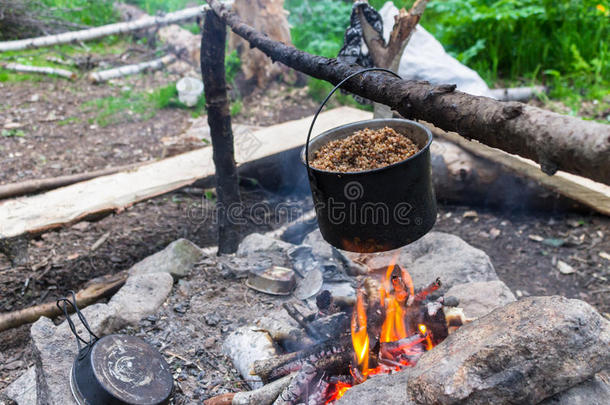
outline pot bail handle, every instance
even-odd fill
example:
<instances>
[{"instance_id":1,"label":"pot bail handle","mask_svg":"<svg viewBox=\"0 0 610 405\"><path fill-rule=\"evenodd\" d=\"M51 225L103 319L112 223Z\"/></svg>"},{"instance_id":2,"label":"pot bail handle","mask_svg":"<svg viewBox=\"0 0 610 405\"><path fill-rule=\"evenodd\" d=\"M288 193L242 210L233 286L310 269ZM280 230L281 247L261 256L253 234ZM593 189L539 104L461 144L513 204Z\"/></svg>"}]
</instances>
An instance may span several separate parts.
<instances>
[{"instance_id":1,"label":"pot bail handle","mask_svg":"<svg viewBox=\"0 0 610 405\"><path fill-rule=\"evenodd\" d=\"M79 355L79 357L85 353L87 353L82 351L81 342L85 345L84 349L90 349L99 338L92 331L86 319L78 307L75 291L71 290L69 292L70 296L61 298L56 301L57 307L62 311L65 316L71 331L76 338ZM87 340L83 339L77 332L76 327L69 314L68 306L72 307L84 327L89 334L89 339Z\"/></svg>"},{"instance_id":2,"label":"pot bail handle","mask_svg":"<svg viewBox=\"0 0 610 405\"><path fill-rule=\"evenodd\" d=\"M370 68L366 68L359 71L351 74L339 82L331 91L326 97L321 104L315 114L309 129L306 142L305 149L305 159L308 172L310 179L311 177L311 168L309 162L309 146L311 134L315 123L317 119L319 114L332 95L347 81L356 76L366 72L375 71L381 71L389 73L402 80L402 77L395 72L391 70L385 68L375 67Z\"/></svg>"}]
</instances>

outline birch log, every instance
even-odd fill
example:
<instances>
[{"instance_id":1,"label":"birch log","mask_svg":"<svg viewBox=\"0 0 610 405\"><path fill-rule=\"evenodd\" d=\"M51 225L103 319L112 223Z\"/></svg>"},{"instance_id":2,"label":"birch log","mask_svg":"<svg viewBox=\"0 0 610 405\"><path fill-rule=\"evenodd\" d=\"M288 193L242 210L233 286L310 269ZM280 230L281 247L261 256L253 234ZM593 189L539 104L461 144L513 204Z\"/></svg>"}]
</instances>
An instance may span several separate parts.
<instances>
[{"instance_id":1,"label":"birch log","mask_svg":"<svg viewBox=\"0 0 610 405\"><path fill-rule=\"evenodd\" d=\"M88 75L88 78L91 82L96 83L102 82L117 78L135 74L147 71L154 71L162 69L163 67L176 61L176 57L171 53L160 58L145 62L123 66L102 71L93 72Z\"/></svg>"},{"instance_id":2,"label":"birch log","mask_svg":"<svg viewBox=\"0 0 610 405\"><path fill-rule=\"evenodd\" d=\"M188 8L161 16L153 16L132 21L106 25L85 30L75 31L53 35L20 40L8 41L0 42L0 52L37 48L69 43L76 41L87 41L111 35L126 33L155 26L163 26L195 18L202 15L209 7L207 5ZM233 2L226 2L227 5Z\"/></svg>"},{"instance_id":3,"label":"birch log","mask_svg":"<svg viewBox=\"0 0 610 405\"><path fill-rule=\"evenodd\" d=\"M7 64L3 64L2 68L13 71L23 73L32 73L50 75L58 76L66 78L71 80L77 77L76 73L65 69L49 67L45 67L25 65L16 63L9 63Z\"/></svg>"}]
</instances>

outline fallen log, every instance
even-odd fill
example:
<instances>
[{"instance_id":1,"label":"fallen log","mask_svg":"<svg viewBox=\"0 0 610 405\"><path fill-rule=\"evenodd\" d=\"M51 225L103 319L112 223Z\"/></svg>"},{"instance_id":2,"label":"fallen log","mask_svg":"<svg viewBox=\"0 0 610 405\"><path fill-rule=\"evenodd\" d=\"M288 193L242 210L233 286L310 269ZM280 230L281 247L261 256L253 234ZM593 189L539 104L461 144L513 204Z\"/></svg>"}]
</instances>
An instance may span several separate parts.
<instances>
[{"instance_id":1,"label":"fallen log","mask_svg":"<svg viewBox=\"0 0 610 405\"><path fill-rule=\"evenodd\" d=\"M432 144L434 183L438 198L449 202L458 203L463 202L465 196L474 201L484 202L485 204L513 209L524 207L547 210L551 208L582 208L587 207L602 214L610 216L610 186L595 182L589 179L560 171L553 176L547 176L539 170L535 162L487 146L479 142L466 140L457 134L443 131L427 123L421 123L429 127L437 139ZM435 155L441 156L443 160L435 159ZM559 194L565 198L558 199Z\"/></svg>"},{"instance_id":2,"label":"fallen log","mask_svg":"<svg viewBox=\"0 0 610 405\"><path fill-rule=\"evenodd\" d=\"M538 94L542 94L546 93L548 89L544 86L532 86L528 87L503 88L495 89L490 89L491 95L494 98L501 101L527 101L533 98Z\"/></svg>"},{"instance_id":3,"label":"fallen log","mask_svg":"<svg viewBox=\"0 0 610 405\"><path fill-rule=\"evenodd\" d=\"M49 67L34 66L26 65L15 63L8 63L0 66L4 69L20 73L29 73L42 74L54 76L59 76L68 79L72 80L78 77L76 73L65 69Z\"/></svg>"},{"instance_id":4,"label":"fallen log","mask_svg":"<svg viewBox=\"0 0 610 405\"><path fill-rule=\"evenodd\" d=\"M389 106L408 118L425 120L445 130L457 132L466 139L475 139L487 145L534 160L541 165L542 171L550 175L560 170L584 176L610 185L610 126L561 115L517 102L500 102L490 98L473 96L455 90L455 85L434 86L426 82L404 81L379 72L370 72L347 81L343 87L347 91ZM212 9L240 36L272 58L311 76L337 84L346 77L361 70L360 66L343 63L337 60L312 55L268 38L244 23L217 0L206 0Z\"/></svg>"},{"instance_id":5,"label":"fallen log","mask_svg":"<svg viewBox=\"0 0 610 405\"><path fill-rule=\"evenodd\" d=\"M157 27L184 21L202 16L204 11L209 8L206 6L197 6L166 14L165 16L153 16L132 21L112 24L107 25L84 30L68 32L54 35L18 40L0 42L0 52L37 48L80 41L87 41L111 35L122 34L150 27L157 26Z\"/></svg>"},{"instance_id":6,"label":"fallen log","mask_svg":"<svg viewBox=\"0 0 610 405\"><path fill-rule=\"evenodd\" d=\"M76 294L76 300L77 306L81 309L94 303L103 298L114 294L125 283L127 276L127 272L123 272L101 277L91 280L85 287ZM34 322L43 316L48 318L52 318L61 315L62 311L57 306L55 302L46 303L26 308L12 312L0 314L0 332L26 324Z\"/></svg>"},{"instance_id":7,"label":"fallen log","mask_svg":"<svg viewBox=\"0 0 610 405\"><path fill-rule=\"evenodd\" d=\"M0 200L5 198L21 196L54 189L99 177L125 171L132 170L151 162L145 162L128 165L106 168L95 171L62 176L51 178L31 180L15 183L0 185Z\"/></svg>"},{"instance_id":8,"label":"fallen log","mask_svg":"<svg viewBox=\"0 0 610 405\"><path fill-rule=\"evenodd\" d=\"M102 71L93 72L88 75L88 80L94 83L98 83L147 71L154 71L159 70L168 65L176 61L176 56L172 54L168 54L164 56L153 60L135 64L127 65Z\"/></svg>"}]
</instances>

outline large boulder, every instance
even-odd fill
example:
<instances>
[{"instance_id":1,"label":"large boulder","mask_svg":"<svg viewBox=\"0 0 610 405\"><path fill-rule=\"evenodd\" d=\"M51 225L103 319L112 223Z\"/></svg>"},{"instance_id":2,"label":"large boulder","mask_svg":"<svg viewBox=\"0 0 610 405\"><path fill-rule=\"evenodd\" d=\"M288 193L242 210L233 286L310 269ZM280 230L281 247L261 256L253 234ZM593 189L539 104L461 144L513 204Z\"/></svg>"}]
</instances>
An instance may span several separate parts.
<instances>
[{"instance_id":1,"label":"large boulder","mask_svg":"<svg viewBox=\"0 0 610 405\"><path fill-rule=\"evenodd\" d=\"M482 404L535 404L586 380L610 364L610 321L605 319L588 304L583 301L554 296L550 297L531 297L512 303L462 327L432 350L424 354L410 373L408 392L414 402L420 404L449 404L466 403L475 405Z\"/></svg>"},{"instance_id":2,"label":"large boulder","mask_svg":"<svg viewBox=\"0 0 610 405\"><path fill-rule=\"evenodd\" d=\"M455 285L448 290L445 295L456 297L459 301L459 307L463 309L467 318L478 318L483 316L495 309L516 301L516 299L514 295L504 282L498 280L493 281L475 282Z\"/></svg>"}]
</instances>

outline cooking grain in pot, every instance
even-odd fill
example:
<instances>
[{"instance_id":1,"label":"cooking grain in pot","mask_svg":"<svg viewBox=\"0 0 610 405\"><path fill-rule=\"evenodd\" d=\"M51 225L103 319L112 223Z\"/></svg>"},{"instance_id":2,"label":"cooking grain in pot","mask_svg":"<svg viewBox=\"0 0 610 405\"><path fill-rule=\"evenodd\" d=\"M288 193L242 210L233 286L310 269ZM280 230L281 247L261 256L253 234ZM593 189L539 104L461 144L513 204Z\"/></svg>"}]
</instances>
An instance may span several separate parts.
<instances>
[{"instance_id":1,"label":"cooking grain in pot","mask_svg":"<svg viewBox=\"0 0 610 405\"><path fill-rule=\"evenodd\" d=\"M419 148L413 141L406 136L397 132L388 126L380 129L372 130L368 128L362 129L347 137L329 142L316 151L310 164L316 169L339 172L357 172L384 167L404 160L418 152Z\"/></svg>"}]
</instances>

